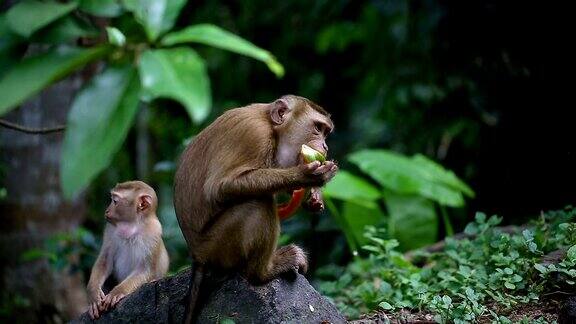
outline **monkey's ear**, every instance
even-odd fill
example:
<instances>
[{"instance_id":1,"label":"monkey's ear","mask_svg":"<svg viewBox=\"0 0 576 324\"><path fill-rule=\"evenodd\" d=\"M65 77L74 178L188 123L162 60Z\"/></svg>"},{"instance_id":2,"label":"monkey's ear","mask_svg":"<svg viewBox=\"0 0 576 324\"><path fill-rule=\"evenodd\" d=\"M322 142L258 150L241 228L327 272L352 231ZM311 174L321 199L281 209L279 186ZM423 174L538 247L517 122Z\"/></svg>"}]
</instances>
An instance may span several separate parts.
<instances>
[{"instance_id":1,"label":"monkey's ear","mask_svg":"<svg viewBox=\"0 0 576 324\"><path fill-rule=\"evenodd\" d=\"M152 202L152 198L151 196L146 194L143 194L138 197L138 210L142 211L147 209L151 206Z\"/></svg>"},{"instance_id":2,"label":"monkey's ear","mask_svg":"<svg viewBox=\"0 0 576 324\"><path fill-rule=\"evenodd\" d=\"M290 108L286 100L282 99L277 99L272 105L272 107L270 111L270 116L273 123L277 125L280 125L285 121L286 113L290 111Z\"/></svg>"}]
</instances>

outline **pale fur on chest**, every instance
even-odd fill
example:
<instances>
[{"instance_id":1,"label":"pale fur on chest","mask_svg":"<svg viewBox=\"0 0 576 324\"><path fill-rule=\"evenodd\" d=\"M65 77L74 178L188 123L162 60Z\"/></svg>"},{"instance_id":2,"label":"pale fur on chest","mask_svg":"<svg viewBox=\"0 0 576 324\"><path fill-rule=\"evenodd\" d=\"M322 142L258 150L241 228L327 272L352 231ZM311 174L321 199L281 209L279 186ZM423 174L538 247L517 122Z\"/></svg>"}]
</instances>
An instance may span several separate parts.
<instances>
[{"instance_id":1,"label":"pale fur on chest","mask_svg":"<svg viewBox=\"0 0 576 324\"><path fill-rule=\"evenodd\" d=\"M127 224L118 224L113 228L112 235L116 236L112 250L114 263L113 270L114 277L120 282L127 278L132 272L136 271L140 272L151 262L147 261L151 258L152 248L155 244L154 240L142 234L142 230L139 225Z\"/></svg>"}]
</instances>

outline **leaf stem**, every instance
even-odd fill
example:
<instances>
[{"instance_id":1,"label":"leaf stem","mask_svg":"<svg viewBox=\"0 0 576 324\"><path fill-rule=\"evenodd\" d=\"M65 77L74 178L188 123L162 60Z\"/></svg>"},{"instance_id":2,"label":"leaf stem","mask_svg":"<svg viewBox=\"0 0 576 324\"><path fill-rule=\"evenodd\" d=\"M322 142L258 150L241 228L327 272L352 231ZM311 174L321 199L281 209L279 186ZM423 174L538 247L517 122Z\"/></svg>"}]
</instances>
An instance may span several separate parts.
<instances>
[{"instance_id":1,"label":"leaf stem","mask_svg":"<svg viewBox=\"0 0 576 324\"><path fill-rule=\"evenodd\" d=\"M344 234L349 247L355 259L358 255L358 247L352 235L352 232L345 219L341 215L337 208L331 199L325 194L324 198L326 205L330 211L332 215L342 230Z\"/></svg>"},{"instance_id":2,"label":"leaf stem","mask_svg":"<svg viewBox=\"0 0 576 324\"><path fill-rule=\"evenodd\" d=\"M446 236L452 236L454 235L454 231L445 206L444 205L440 205L440 209L444 224L446 233Z\"/></svg>"}]
</instances>

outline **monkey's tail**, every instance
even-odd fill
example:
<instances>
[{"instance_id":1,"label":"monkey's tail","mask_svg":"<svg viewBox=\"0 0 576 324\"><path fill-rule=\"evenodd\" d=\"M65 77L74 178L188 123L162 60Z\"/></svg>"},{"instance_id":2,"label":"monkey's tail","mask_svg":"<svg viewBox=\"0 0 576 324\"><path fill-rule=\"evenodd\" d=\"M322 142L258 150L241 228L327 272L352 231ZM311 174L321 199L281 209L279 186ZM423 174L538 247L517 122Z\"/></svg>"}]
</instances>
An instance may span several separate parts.
<instances>
[{"instance_id":1,"label":"monkey's tail","mask_svg":"<svg viewBox=\"0 0 576 324\"><path fill-rule=\"evenodd\" d=\"M185 324L193 324L196 315L195 310L199 294L200 287L204 276L204 265L195 261L194 263L190 278L189 293L188 292L189 299L189 303L186 308L185 315Z\"/></svg>"}]
</instances>

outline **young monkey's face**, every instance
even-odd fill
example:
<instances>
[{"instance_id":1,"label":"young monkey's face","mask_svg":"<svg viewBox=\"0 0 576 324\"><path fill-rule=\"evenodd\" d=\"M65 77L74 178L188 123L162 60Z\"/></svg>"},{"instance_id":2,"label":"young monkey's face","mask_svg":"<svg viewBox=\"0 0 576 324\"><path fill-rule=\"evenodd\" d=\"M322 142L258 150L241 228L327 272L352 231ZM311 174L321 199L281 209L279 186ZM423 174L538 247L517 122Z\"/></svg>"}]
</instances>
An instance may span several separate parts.
<instances>
[{"instance_id":1,"label":"young monkey's face","mask_svg":"<svg viewBox=\"0 0 576 324\"><path fill-rule=\"evenodd\" d=\"M105 217L106 221L114 225L119 222L129 222L133 221L136 215L137 210L137 206L127 193L112 191L111 194L111 201L105 212Z\"/></svg>"}]
</instances>

